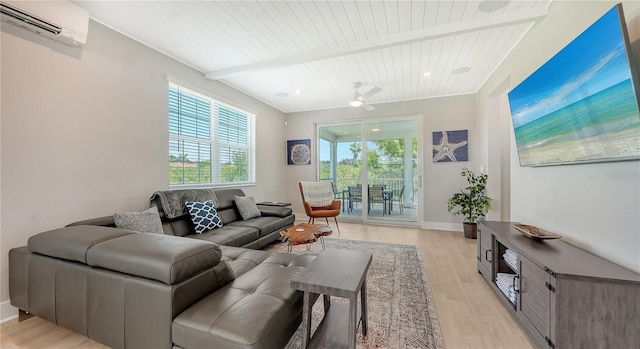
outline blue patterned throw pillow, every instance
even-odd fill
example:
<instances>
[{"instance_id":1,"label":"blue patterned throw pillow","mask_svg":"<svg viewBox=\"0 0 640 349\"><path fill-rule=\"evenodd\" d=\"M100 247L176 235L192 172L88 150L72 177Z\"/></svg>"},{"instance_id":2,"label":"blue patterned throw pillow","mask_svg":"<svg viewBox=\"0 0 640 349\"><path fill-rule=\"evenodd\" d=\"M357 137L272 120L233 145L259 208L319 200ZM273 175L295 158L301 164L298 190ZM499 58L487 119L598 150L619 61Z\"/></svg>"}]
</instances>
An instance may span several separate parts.
<instances>
[{"instance_id":1,"label":"blue patterned throw pillow","mask_svg":"<svg viewBox=\"0 0 640 349\"><path fill-rule=\"evenodd\" d=\"M185 205L191 217L196 233L199 234L212 229L223 226L223 222L219 217L212 201L196 202L186 201Z\"/></svg>"}]
</instances>

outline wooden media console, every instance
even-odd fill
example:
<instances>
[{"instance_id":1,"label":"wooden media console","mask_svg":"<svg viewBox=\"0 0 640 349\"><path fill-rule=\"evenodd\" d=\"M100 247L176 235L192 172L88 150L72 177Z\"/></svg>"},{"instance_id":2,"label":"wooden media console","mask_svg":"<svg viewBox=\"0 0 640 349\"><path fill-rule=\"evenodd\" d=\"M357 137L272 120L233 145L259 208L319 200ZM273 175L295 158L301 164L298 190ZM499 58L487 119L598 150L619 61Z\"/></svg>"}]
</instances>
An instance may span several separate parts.
<instances>
[{"instance_id":1,"label":"wooden media console","mask_svg":"<svg viewBox=\"0 0 640 349\"><path fill-rule=\"evenodd\" d=\"M537 348L640 348L640 275L560 240L537 240L526 237L513 228L514 223L485 221L478 224L478 271L484 276L508 310L527 332ZM505 277L513 282L504 284Z\"/></svg>"}]
</instances>

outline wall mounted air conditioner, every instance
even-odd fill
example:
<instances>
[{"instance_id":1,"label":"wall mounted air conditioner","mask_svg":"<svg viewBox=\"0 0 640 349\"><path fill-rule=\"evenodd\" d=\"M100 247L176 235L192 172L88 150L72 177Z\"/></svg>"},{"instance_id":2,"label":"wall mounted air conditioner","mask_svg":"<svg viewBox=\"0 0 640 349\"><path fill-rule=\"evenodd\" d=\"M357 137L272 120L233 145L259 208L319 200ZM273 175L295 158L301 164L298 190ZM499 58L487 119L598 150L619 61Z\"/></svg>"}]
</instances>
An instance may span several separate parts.
<instances>
[{"instance_id":1,"label":"wall mounted air conditioner","mask_svg":"<svg viewBox=\"0 0 640 349\"><path fill-rule=\"evenodd\" d=\"M77 46L86 44L89 21L89 15L87 11L78 6L67 1L0 1L0 10L2 22L9 23L36 33L69 46Z\"/></svg>"}]
</instances>

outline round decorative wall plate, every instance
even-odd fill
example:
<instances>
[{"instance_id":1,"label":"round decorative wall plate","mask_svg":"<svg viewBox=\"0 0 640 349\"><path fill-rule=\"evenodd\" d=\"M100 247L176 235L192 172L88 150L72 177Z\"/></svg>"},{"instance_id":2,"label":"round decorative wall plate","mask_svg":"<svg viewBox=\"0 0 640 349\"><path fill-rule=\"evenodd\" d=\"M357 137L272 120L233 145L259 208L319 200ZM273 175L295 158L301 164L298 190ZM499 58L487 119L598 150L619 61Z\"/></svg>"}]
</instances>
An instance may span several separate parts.
<instances>
[{"instance_id":1,"label":"round decorative wall plate","mask_svg":"<svg viewBox=\"0 0 640 349\"><path fill-rule=\"evenodd\" d=\"M309 163L311 154L310 155L310 150L308 146L305 144L297 144L292 147L291 152L291 160L293 163L298 165L305 164Z\"/></svg>"}]
</instances>

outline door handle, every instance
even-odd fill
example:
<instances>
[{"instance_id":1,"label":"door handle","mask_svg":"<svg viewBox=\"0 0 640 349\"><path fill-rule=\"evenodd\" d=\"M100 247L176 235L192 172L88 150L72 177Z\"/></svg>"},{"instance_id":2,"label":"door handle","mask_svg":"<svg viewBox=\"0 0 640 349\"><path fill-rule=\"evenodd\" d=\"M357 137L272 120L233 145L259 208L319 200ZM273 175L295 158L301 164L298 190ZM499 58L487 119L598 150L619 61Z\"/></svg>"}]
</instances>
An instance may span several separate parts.
<instances>
[{"instance_id":1,"label":"door handle","mask_svg":"<svg viewBox=\"0 0 640 349\"><path fill-rule=\"evenodd\" d=\"M490 262L493 260L489 259L488 254L489 252L490 254L491 250L486 250L485 253L485 260L489 261Z\"/></svg>"}]
</instances>

